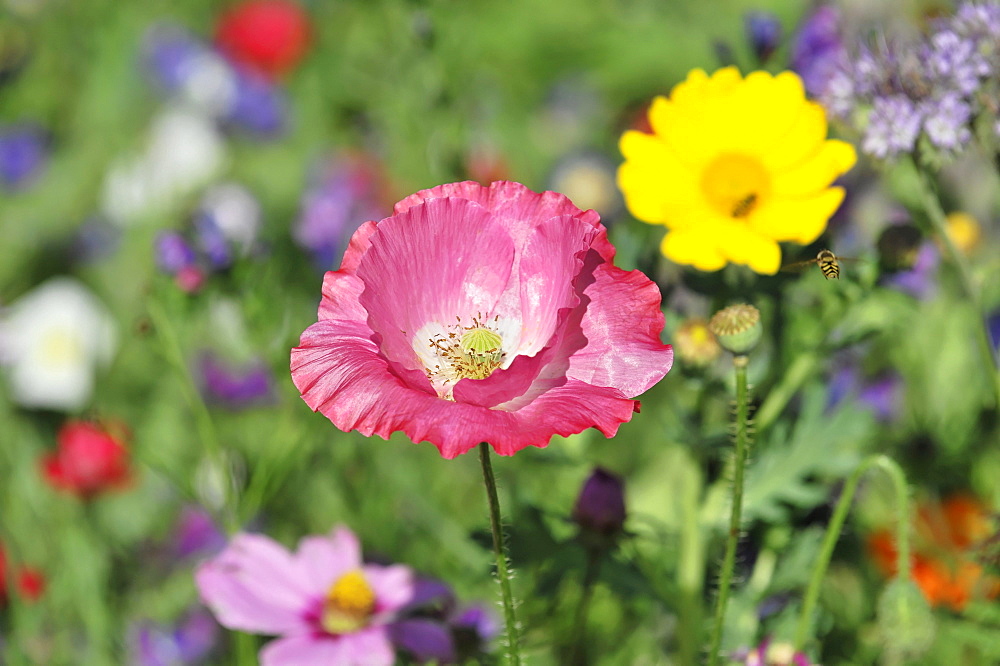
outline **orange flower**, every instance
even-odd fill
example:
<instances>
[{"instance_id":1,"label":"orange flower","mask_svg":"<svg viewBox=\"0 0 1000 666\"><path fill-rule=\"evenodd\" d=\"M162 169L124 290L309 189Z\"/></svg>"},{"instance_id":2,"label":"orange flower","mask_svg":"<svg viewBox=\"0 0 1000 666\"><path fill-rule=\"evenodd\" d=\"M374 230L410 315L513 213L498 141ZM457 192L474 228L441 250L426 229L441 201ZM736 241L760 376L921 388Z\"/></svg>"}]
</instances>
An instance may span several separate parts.
<instances>
[{"instance_id":1,"label":"orange flower","mask_svg":"<svg viewBox=\"0 0 1000 666\"><path fill-rule=\"evenodd\" d=\"M943 606L960 612L972 598L992 599L1000 595L1000 579L985 572L974 556L978 546L992 533L990 512L981 502L967 495L955 495L942 502L926 502L919 506L914 527L911 573L914 580L932 606ZM868 537L869 552L877 567L887 576L895 575L897 554L892 534L889 530L881 530Z\"/></svg>"}]
</instances>

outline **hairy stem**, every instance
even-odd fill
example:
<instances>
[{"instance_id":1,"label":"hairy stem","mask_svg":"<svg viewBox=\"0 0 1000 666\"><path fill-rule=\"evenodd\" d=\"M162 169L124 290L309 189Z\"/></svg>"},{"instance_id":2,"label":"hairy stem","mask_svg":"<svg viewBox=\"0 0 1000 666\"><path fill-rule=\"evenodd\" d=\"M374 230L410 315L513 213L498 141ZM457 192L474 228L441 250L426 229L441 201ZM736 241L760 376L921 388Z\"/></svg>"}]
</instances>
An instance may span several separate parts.
<instances>
[{"instance_id":1,"label":"hairy stem","mask_svg":"<svg viewBox=\"0 0 1000 666\"><path fill-rule=\"evenodd\" d=\"M490 458L490 446L484 442L479 445L480 460L489 504L490 518L498 581L500 586L504 610L507 656L509 666L519 666L520 662L518 642L518 629L515 613L515 606L511 589L511 578L505 549L498 494Z\"/></svg>"},{"instance_id":2,"label":"hairy stem","mask_svg":"<svg viewBox=\"0 0 1000 666\"><path fill-rule=\"evenodd\" d=\"M896 496L897 522L896 533L898 556L897 570L901 579L906 580L910 578L909 509L909 496L904 473L894 461L886 456L879 454L865 459L847 479L829 524L808 586L794 637L793 646L797 652L802 647L812 625L813 615L818 599L821 585L852 502L858 485L863 475L872 467L881 467L891 478Z\"/></svg>"},{"instance_id":3,"label":"hairy stem","mask_svg":"<svg viewBox=\"0 0 1000 666\"><path fill-rule=\"evenodd\" d=\"M730 521L720 579L713 626L708 655L708 666L714 666L717 662L722 639L725 616L735 565L735 558L741 527L741 519L744 484L744 473L750 437L748 420L749 408L749 394L747 382L748 356L738 355L733 358L736 381L736 421L734 467Z\"/></svg>"}]
</instances>

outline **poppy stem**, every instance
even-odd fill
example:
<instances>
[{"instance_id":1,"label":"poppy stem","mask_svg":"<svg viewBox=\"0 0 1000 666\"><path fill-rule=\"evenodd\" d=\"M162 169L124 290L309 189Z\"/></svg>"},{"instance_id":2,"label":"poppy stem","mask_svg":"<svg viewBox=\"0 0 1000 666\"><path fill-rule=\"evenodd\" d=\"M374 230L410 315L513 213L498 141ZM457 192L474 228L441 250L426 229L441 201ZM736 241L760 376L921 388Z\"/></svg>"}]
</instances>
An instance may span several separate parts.
<instances>
[{"instance_id":1,"label":"poppy stem","mask_svg":"<svg viewBox=\"0 0 1000 666\"><path fill-rule=\"evenodd\" d=\"M504 610L507 657L507 662L512 666L519 666L520 662L518 643L518 629L515 613L515 606L511 586L511 576L506 555L497 488L490 458L490 446L484 442L479 445L480 458L490 511L490 518L497 572L497 578L500 586Z\"/></svg>"},{"instance_id":2,"label":"poppy stem","mask_svg":"<svg viewBox=\"0 0 1000 666\"><path fill-rule=\"evenodd\" d=\"M804 599L793 642L793 648L796 652L801 649L811 628L814 610L817 603L821 585L845 521L858 485L863 475L871 468L877 466L883 469L891 478L896 495L897 522L896 533L898 554L897 565L898 576L902 580L910 580L909 511L909 493L904 473L897 463L887 456L879 454L866 458L854 471L845 483L827 529Z\"/></svg>"},{"instance_id":3,"label":"poppy stem","mask_svg":"<svg viewBox=\"0 0 1000 666\"><path fill-rule=\"evenodd\" d=\"M734 472L733 479L731 513L724 557L721 572L713 626L708 655L708 666L713 666L717 663L722 639L726 609L735 566L735 556L741 529L744 474L750 438L748 418L749 412L749 393L747 377L748 357L744 354L738 354L733 357L736 382L736 406Z\"/></svg>"}]
</instances>

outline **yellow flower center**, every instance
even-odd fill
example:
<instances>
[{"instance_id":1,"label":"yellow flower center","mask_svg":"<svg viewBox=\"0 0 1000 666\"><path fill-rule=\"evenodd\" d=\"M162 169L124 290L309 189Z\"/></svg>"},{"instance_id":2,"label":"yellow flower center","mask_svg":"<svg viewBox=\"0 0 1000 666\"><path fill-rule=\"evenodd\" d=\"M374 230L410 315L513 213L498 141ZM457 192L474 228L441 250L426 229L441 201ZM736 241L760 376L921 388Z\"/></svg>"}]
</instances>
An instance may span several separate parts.
<instances>
[{"instance_id":1,"label":"yellow flower center","mask_svg":"<svg viewBox=\"0 0 1000 666\"><path fill-rule=\"evenodd\" d=\"M84 357L84 349L78 337L64 329L55 329L44 334L40 342L41 353L46 364L56 366L79 362Z\"/></svg>"},{"instance_id":2,"label":"yellow flower center","mask_svg":"<svg viewBox=\"0 0 1000 666\"><path fill-rule=\"evenodd\" d=\"M360 570L352 570L338 578L331 586L324 601L321 621L323 629L332 634L352 633L366 626L374 611L375 603L375 594Z\"/></svg>"},{"instance_id":3,"label":"yellow flower center","mask_svg":"<svg viewBox=\"0 0 1000 666\"><path fill-rule=\"evenodd\" d=\"M740 220L749 217L768 195L770 191L770 184L767 172L757 159L734 153L725 153L717 157L704 171L701 186L704 194L712 207L725 216Z\"/></svg>"},{"instance_id":4,"label":"yellow flower center","mask_svg":"<svg viewBox=\"0 0 1000 666\"><path fill-rule=\"evenodd\" d=\"M438 362L431 367L427 367L427 377L446 385L451 385L462 379L485 379L501 366L506 355L502 348L502 338L496 328L498 317L491 322L483 322L484 317L480 314L471 319L471 325L465 326L459 316L456 323L450 326L444 334L437 334L429 338L427 342L433 355ZM440 396L451 400L450 387Z\"/></svg>"}]
</instances>

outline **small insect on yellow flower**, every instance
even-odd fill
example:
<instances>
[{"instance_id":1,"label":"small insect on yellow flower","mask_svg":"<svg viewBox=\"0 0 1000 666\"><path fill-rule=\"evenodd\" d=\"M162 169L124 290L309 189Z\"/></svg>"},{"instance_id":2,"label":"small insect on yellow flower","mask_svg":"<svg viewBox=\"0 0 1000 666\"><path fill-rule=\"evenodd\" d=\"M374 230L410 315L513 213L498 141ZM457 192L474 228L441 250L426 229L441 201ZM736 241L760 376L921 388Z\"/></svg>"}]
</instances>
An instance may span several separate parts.
<instances>
[{"instance_id":1,"label":"small insect on yellow flower","mask_svg":"<svg viewBox=\"0 0 1000 666\"><path fill-rule=\"evenodd\" d=\"M742 264L761 274L775 274L781 265L780 241L809 244L818 238L844 197L844 189L830 184L856 163L856 152L849 143L827 139L827 122L823 107L806 99L801 79L790 71L774 76L765 72L753 72L744 79L735 67L727 67L710 76L698 68L673 89L669 98L656 97L648 112L653 134L627 130L619 143L625 159L618 172L618 184L633 215L644 222L668 227L660 249L672 261L706 271L719 270L729 263Z\"/></svg>"}]
</instances>

